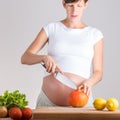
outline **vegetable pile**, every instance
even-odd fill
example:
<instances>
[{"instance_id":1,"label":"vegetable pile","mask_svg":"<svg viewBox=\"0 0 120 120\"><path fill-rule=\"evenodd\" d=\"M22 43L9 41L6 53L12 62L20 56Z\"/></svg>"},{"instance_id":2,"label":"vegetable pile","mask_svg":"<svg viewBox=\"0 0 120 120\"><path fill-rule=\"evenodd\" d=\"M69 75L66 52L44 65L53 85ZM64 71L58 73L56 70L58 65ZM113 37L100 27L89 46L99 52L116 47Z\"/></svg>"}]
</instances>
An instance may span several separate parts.
<instances>
[{"instance_id":1,"label":"vegetable pile","mask_svg":"<svg viewBox=\"0 0 120 120\"><path fill-rule=\"evenodd\" d=\"M8 90L6 91L5 91L3 96L0 96L0 106L6 106L8 110L9 109L12 107L20 107L18 108L22 109L26 106L28 105L28 101L26 99L26 95L19 92L19 90L15 90L14 92L9 92Z\"/></svg>"},{"instance_id":2,"label":"vegetable pile","mask_svg":"<svg viewBox=\"0 0 120 120\"><path fill-rule=\"evenodd\" d=\"M16 90L12 92L10 92L7 90L6 90L3 95L0 96L0 118L11 117L13 120L18 119L16 120L25 119L29 120L32 116L32 112L31 108L25 106L29 105L28 104L28 101L26 99L26 95L19 92L19 90Z\"/></svg>"}]
</instances>

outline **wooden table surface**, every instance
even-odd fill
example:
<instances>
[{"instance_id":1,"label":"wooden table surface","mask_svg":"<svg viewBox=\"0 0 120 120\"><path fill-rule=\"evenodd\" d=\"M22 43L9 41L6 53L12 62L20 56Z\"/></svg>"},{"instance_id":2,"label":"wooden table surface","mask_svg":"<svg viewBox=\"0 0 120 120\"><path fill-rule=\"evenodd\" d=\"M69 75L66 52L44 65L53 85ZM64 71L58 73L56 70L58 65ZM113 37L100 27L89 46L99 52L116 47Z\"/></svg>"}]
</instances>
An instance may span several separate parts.
<instances>
[{"instance_id":1,"label":"wooden table surface","mask_svg":"<svg viewBox=\"0 0 120 120\"><path fill-rule=\"evenodd\" d=\"M112 111L108 111L107 109L100 111L101 110L96 110L93 108L81 108L65 107L40 107L40 108L33 110L33 116L34 120L120 120L120 110Z\"/></svg>"}]
</instances>

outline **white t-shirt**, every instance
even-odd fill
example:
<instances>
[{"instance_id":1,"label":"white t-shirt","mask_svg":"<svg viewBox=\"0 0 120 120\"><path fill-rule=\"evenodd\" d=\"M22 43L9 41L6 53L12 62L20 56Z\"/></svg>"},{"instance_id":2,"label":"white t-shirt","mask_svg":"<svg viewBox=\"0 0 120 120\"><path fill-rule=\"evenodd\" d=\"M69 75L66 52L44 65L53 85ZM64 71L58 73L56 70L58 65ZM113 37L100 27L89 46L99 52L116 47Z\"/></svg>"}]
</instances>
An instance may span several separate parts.
<instances>
[{"instance_id":1,"label":"white t-shirt","mask_svg":"<svg viewBox=\"0 0 120 120\"><path fill-rule=\"evenodd\" d=\"M74 29L66 27L62 22L52 22L54 23L49 23L49 24L43 27L49 39L48 40L48 54L54 58L54 59L60 67L63 72L67 72L82 76L82 77L86 78L86 79L90 77L92 72L92 61L94 54L94 46L97 42L103 38L103 34L97 29L90 26L88 26L82 29Z\"/></svg>"}]
</instances>

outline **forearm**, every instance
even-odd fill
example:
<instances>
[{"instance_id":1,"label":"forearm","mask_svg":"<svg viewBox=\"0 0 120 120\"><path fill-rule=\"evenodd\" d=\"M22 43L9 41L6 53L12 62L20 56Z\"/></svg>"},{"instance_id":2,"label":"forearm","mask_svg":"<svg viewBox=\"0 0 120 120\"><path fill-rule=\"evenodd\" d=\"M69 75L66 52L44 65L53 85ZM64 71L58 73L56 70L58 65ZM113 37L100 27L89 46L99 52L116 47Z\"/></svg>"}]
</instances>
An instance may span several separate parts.
<instances>
[{"instance_id":1,"label":"forearm","mask_svg":"<svg viewBox=\"0 0 120 120\"><path fill-rule=\"evenodd\" d=\"M24 64L30 65L35 64L36 64L40 63L43 59L44 55L39 55L30 53L26 53L22 55L24 56L21 57L21 63Z\"/></svg>"},{"instance_id":2,"label":"forearm","mask_svg":"<svg viewBox=\"0 0 120 120\"><path fill-rule=\"evenodd\" d=\"M87 81L90 86L93 86L102 80L102 72L100 71L95 71L92 76L87 80L89 81Z\"/></svg>"}]
</instances>

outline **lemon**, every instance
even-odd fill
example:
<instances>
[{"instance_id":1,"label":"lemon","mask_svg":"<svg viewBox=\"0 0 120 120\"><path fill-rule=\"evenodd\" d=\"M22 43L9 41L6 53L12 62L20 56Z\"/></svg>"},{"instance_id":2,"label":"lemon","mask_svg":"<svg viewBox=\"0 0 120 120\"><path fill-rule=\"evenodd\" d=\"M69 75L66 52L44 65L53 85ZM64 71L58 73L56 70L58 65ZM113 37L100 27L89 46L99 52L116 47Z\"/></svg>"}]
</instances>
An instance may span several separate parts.
<instances>
[{"instance_id":1,"label":"lemon","mask_svg":"<svg viewBox=\"0 0 120 120\"><path fill-rule=\"evenodd\" d=\"M114 111L118 109L119 105L119 103L117 99L113 98L109 98L106 103L106 108L110 111Z\"/></svg>"},{"instance_id":2,"label":"lemon","mask_svg":"<svg viewBox=\"0 0 120 120\"><path fill-rule=\"evenodd\" d=\"M103 110L105 108L106 104L106 100L102 98L96 98L93 103L94 108L96 108L98 110Z\"/></svg>"}]
</instances>

